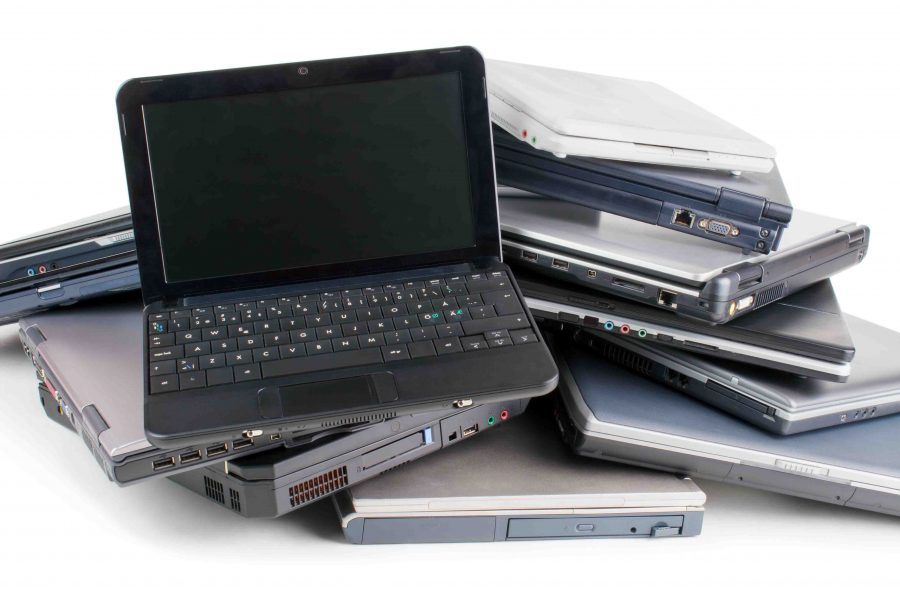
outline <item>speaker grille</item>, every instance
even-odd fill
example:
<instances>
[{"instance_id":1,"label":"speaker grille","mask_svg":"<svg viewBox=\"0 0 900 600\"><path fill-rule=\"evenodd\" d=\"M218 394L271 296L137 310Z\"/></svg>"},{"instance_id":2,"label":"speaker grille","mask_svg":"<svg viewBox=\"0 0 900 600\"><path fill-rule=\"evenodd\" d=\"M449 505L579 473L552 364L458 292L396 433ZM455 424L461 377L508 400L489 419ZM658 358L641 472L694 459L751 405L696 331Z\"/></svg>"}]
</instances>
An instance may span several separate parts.
<instances>
[{"instance_id":1,"label":"speaker grille","mask_svg":"<svg viewBox=\"0 0 900 600\"><path fill-rule=\"evenodd\" d=\"M653 365L652 361L632 351L595 338L592 342L592 347L596 350L606 359L621 366L646 376L650 376Z\"/></svg>"},{"instance_id":2,"label":"speaker grille","mask_svg":"<svg viewBox=\"0 0 900 600\"><path fill-rule=\"evenodd\" d=\"M343 426L370 422L371 421L380 421L394 418L398 415L396 411L386 412L354 417L348 417L331 421L324 421L321 426L323 429Z\"/></svg>"},{"instance_id":3,"label":"speaker grille","mask_svg":"<svg viewBox=\"0 0 900 600\"><path fill-rule=\"evenodd\" d=\"M241 512L240 492L233 488L230 488L229 491L230 501L230 505L231 509L237 512Z\"/></svg>"},{"instance_id":4,"label":"speaker grille","mask_svg":"<svg viewBox=\"0 0 900 600\"><path fill-rule=\"evenodd\" d=\"M755 304L757 308L775 301L782 298L785 293L785 283L783 282L757 293Z\"/></svg>"},{"instance_id":5,"label":"speaker grille","mask_svg":"<svg viewBox=\"0 0 900 600\"><path fill-rule=\"evenodd\" d=\"M332 493L348 485L347 470L347 466L341 467L308 479L302 482L289 487L290 506L292 507L303 505L324 495Z\"/></svg>"},{"instance_id":6,"label":"speaker grille","mask_svg":"<svg viewBox=\"0 0 900 600\"><path fill-rule=\"evenodd\" d=\"M223 484L207 476L204 476L205 495L212 500L220 504L225 504L224 488Z\"/></svg>"}]
</instances>

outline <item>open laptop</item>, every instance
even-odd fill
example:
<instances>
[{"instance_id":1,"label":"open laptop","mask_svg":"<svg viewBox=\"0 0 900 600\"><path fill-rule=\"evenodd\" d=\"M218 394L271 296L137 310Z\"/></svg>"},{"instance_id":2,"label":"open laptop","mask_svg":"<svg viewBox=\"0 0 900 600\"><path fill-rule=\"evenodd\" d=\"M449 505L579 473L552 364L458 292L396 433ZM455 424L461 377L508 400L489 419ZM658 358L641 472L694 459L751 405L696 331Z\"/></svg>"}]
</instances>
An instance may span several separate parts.
<instances>
[{"instance_id":1,"label":"open laptop","mask_svg":"<svg viewBox=\"0 0 900 600\"><path fill-rule=\"evenodd\" d=\"M127 208L121 208L64 224L0 245L0 324L13 322L23 316L83 299L140 287L130 213Z\"/></svg>"},{"instance_id":2,"label":"open laptop","mask_svg":"<svg viewBox=\"0 0 900 600\"><path fill-rule=\"evenodd\" d=\"M900 412L900 367L894 354L900 346L900 334L870 322L844 314L856 347L852 373L844 384L786 374L778 371L677 350L664 345L640 343L623 336L593 330L579 329L574 334L575 341L594 349L607 359L708 403L771 432L786 435L822 428L847 424Z\"/></svg>"},{"instance_id":3,"label":"open laptop","mask_svg":"<svg viewBox=\"0 0 900 600\"><path fill-rule=\"evenodd\" d=\"M501 225L505 260L543 274L705 321L723 323L780 299L859 263L866 255L870 239L869 228L852 222L797 210L778 250L766 255L746 256L738 249L656 228L641 222L554 199L535 197L511 197L517 191L501 188Z\"/></svg>"},{"instance_id":4,"label":"open laptop","mask_svg":"<svg viewBox=\"0 0 900 600\"><path fill-rule=\"evenodd\" d=\"M292 448L277 449L173 475L173 481L242 516L253 518L278 517L325 498L347 487L370 479L399 466L476 436L522 414L528 404L528 399L474 406L457 411L447 410L400 416L368 426L358 431L320 438L329 432L308 436L305 443Z\"/></svg>"},{"instance_id":5,"label":"open laptop","mask_svg":"<svg viewBox=\"0 0 900 600\"><path fill-rule=\"evenodd\" d=\"M541 395L554 388L558 374L501 256L490 125L481 55L469 47L452 48L136 79L122 85L117 100L146 315L144 424L148 438L157 446L170 448L231 438L267 436L302 427L318 427L411 410L440 409ZM203 348L190 356L186 343Z\"/></svg>"},{"instance_id":6,"label":"open laptop","mask_svg":"<svg viewBox=\"0 0 900 600\"><path fill-rule=\"evenodd\" d=\"M727 173L576 157L561 159L523 143L495 127L494 140L498 183L503 185L573 203L721 244L736 247L748 254L754 252L766 254L778 247L785 228L791 220L793 211L777 168L766 174L731 175Z\"/></svg>"},{"instance_id":7,"label":"open laptop","mask_svg":"<svg viewBox=\"0 0 900 600\"><path fill-rule=\"evenodd\" d=\"M774 148L742 130L667 89L654 83L490 59L488 66L488 88L491 98L492 119L512 135L535 148L561 156L576 155L635 162L713 169L767 172L773 167Z\"/></svg>"},{"instance_id":8,"label":"open laptop","mask_svg":"<svg viewBox=\"0 0 900 600\"><path fill-rule=\"evenodd\" d=\"M75 428L108 477L117 483L123 485L223 460L230 457L292 442L293 437L285 434L274 439L270 436L236 440L224 439L206 444L195 444L173 449L161 449L153 446L146 438L143 425L143 375L141 343L144 327L140 298L131 293L87 302L66 310L41 313L22 319L19 323L19 335L26 353L32 358L38 374L40 395L46 407L48 395L57 414Z\"/></svg>"},{"instance_id":9,"label":"open laptop","mask_svg":"<svg viewBox=\"0 0 900 600\"><path fill-rule=\"evenodd\" d=\"M558 415L565 436L576 452L585 456L655 468L695 477L728 482L845 506L900 516L900 414L791 436L774 435L600 358L591 350L561 343L555 352L561 372L560 391L563 406Z\"/></svg>"},{"instance_id":10,"label":"open laptop","mask_svg":"<svg viewBox=\"0 0 900 600\"><path fill-rule=\"evenodd\" d=\"M590 329L598 329L644 343L662 344L681 350L765 367L783 372L831 381L846 381L850 375L855 346L829 280L825 280L726 324L716 325L679 317L671 312L560 281L538 278L526 272L517 271L518 281L534 316L547 321L581 326Z\"/></svg>"},{"instance_id":11,"label":"open laptop","mask_svg":"<svg viewBox=\"0 0 900 600\"><path fill-rule=\"evenodd\" d=\"M526 414L500 429L483 434L470 443L452 448L349 488L334 497L346 538L355 544L498 541L622 537L667 537L699 535L703 517L704 494L691 480L667 474L578 457L561 441L549 412L529 410Z\"/></svg>"}]
</instances>

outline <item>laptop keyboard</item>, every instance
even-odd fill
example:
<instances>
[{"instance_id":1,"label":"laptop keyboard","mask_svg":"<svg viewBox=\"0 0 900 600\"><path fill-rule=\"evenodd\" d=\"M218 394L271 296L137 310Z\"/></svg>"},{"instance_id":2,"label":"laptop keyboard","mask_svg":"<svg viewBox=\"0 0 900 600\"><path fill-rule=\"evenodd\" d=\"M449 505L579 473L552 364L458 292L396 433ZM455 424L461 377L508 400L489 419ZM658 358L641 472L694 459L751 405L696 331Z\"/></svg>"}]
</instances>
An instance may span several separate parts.
<instances>
[{"instance_id":1,"label":"laptop keyboard","mask_svg":"<svg viewBox=\"0 0 900 600\"><path fill-rule=\"evenodd\" d=\"M488 351L506 346L532 343L538 340L505 271L450 276L426 281L400 282L358 289L336 290L301 296L269 297L253 301L177 310L149 315L148 352L151 394L193 389L331 369L368 365L465 352Z\"/></svg>"}]
</instances>

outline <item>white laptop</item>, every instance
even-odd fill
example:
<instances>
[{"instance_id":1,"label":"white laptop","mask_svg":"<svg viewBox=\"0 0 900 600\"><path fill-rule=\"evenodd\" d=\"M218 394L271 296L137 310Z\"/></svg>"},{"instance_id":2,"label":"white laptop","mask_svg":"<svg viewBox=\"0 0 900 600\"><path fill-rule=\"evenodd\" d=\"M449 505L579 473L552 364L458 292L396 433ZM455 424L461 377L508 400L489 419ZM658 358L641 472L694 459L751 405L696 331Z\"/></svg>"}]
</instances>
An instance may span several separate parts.
<instances>
[{"instance_id":1,"label":"white laptop","mask_svg":"<svg viewBox=\"0 0 900 600\"><path fill-rule=\"evenodd\" d=\"M665 88L654 83L489 59L487 63L487 81L492 121L511 134L539 149L561 156L572 155L646 163L739 171L768 172L774 165L775 149L768 144Z\"/></svg>"}]
</instances>

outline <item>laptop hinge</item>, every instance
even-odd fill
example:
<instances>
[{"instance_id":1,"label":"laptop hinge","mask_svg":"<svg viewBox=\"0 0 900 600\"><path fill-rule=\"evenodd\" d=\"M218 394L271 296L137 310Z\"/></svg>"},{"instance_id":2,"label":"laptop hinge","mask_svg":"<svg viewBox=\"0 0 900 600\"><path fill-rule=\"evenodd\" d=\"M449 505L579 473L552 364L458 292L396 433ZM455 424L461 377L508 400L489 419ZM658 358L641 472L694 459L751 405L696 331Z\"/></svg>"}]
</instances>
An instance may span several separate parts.
<instances>
[{"instance_id":1,"label":"laptop hinge","mask_svg":"<svg viewBox=\"0 0 900 600\"><path fill-rule=\"evenodd\" d=\"M94 405L89 405L82 410L83 427L87 429L93 439L99 444L99 435L110 428L100 413Z\"/></svg>"}]
</instances>

